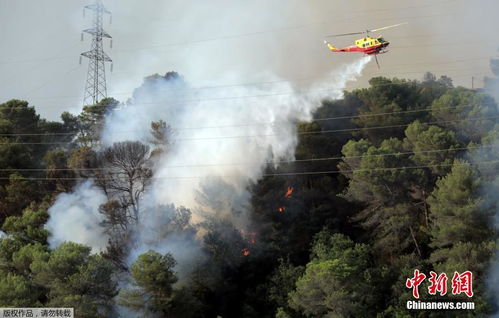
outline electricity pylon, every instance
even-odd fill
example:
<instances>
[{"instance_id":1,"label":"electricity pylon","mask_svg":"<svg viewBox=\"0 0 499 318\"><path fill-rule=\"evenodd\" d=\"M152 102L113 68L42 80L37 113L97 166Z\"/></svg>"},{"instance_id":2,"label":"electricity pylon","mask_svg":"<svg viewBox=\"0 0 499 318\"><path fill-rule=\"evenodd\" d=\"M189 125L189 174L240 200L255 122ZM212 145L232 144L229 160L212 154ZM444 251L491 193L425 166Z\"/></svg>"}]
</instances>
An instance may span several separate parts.
<instances>
[{"instance_id":1,"label":"electricity pylon","mask_svg":"<svg viewBox=\"0 0 499 318\"><path fill-rule=\"evenodd\" d=\"M104 6L101 0L96 0L94 4L88 5L84 7L84 12L90 9L93 13L93 28L82 31L92 35L92 39L91 50L86 52L81 53L80 62L81 64L81 56L87 57L89 60L89 64L83 103L84 105L95 104L107 96L105 68L105 62L112 62L112 59L104 52L103 45L103 39L106 38L113 39L108 33L103 30L103 18L104 14L112 14Z\"/></svg>"}]
</instances>

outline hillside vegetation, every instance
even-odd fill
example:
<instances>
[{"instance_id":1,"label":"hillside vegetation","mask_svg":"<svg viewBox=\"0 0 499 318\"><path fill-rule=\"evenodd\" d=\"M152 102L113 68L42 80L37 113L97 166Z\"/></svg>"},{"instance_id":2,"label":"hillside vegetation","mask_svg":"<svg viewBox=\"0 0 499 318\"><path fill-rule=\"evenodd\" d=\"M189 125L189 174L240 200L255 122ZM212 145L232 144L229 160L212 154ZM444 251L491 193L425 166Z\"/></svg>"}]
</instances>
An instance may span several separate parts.
<instances>
[{"instance_id":1,"label":"hillside vegetation","mask_svg":"<svg viewBox=\"0 0 499 318\"><path fill-rule=\"evenodd\" d=\"M145 144L134 141L117 143L107 148L98 146L106 114L120 104L111 97L86 108L77 116L63 112L60 123L43 120L26 101L10 100L0 105L0 224L5 235L0 240L0 307L74 307L78 317L109 317L124 309L141 317L153 314L163 317L443 317L449 312L406 311L405 304L413 295L404 283L418 269L427 274L431 271L448 273L449 282L455 272L473 271L476 310L453 312L457 318L491 314L496 310L490 286L497 238L495 222L498 181L498 109L494 100L481 92L453 86L451 79L428 76L422 82L379 77L370 79L370 87L346 92L342 100L324 100L311 123L298 123L298 143L295 161L269 165L260 181L250 184L249 227L253 232L242 232L222 217L214 215L195 225L191 221L193 211L180 207L163 207L172 210L164 235L180 235L190 240L199 240L204 256L200 263L190 264L189 277L179 277L174 256L152 250L139 256L131 267L125 262L131 242L129 228L140 219L139 201L154 174L154 157L166 154L169 134L168 117L151 124L151 143ZM102 226L110 238L106 251L94 255L88 246L66 242L51 250L48 244L49 233L44 227L49 217L48 210L60 193L72 191L75 185L91 177L110 199L99 208L105 219ZM428 295L426 282L419 287L423 299L440 299ZM130 285L118 285L122 275L130 275ZM441 298L470 300L465 296L447 296Z\"/></svg>"}]
</instances>

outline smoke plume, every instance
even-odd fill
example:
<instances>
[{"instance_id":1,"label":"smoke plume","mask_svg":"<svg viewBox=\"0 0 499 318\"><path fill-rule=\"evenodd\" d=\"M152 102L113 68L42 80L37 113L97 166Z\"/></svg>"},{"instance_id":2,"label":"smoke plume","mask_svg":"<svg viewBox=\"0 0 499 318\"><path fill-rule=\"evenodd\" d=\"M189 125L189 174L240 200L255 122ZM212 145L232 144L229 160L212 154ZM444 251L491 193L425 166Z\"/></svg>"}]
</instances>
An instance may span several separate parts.
<instances>
[{"instance_id":1,"label":"smoke plume","mask_svg":"<svg viewBox=\"0 0 499 318\"><path fill-rule=\"evenodd\" d=\"M46 225L51 234L48 241L50 246L54 247L65 241L71 241L87 245L91 247L93 252L97 252L105 250L108 239L100 225L103 220L102 216L98 210L100 205L106 202L106 197L99 188L95 187L90 179L78 185L72 193L63 193L58 196L56 202L49 210L50 217Z\"/></svg>"},{"instance_id":2,"label":"smoke plume","mask_svg":"<svg viewBox=\"0 0 499 318\"><path fill-rule=\"evenodd\" d=\"M323 82L312 85L304 91L294 89L291 84L274 76L269 76L270 85L245 85L208 89L196 89L177 78L167 80L161 76L147 78L144 85L135 91L133 99L126 105L114 111L107 117L102 136L104 145L127 140L137 140L147 144L151 141L150 126L152 121L163 120L171 126L173 133L168 148L156 163L154 181L143 197L141 204L141 223L137 228L134 248L128 261L133 262L137 255L150 249L172 253L181 266L199 255L199 246L180 234L168 235L161 234L177 207L185 207L193 211L193 222L201 221L206 213L220 215L232 222L236 228L244 228L249 194L247 190L248 181L259 179L267 162L272 159L293 159L297 143L296 122L311 120L313 112L319 107L323 98L334 99L341 98L347 82L356 80L371 58L363 56L354 62L336 70ZM105 202L105 196L87 182L74 189L74 193L61 195L49 212L51 217L47 227L53 235L50 242L53 247L66 239L92 245L94 250L106 246L107 239L99 225L98 205Z\"/></svg>"}]
</instances>

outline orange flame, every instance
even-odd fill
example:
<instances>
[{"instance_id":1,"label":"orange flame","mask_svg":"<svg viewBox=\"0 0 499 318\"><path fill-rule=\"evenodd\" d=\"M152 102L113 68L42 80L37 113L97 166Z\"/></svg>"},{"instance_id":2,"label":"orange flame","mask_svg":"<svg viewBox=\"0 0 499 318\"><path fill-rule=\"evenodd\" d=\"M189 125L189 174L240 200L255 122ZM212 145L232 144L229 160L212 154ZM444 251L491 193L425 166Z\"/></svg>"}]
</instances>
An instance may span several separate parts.
<instances>
[{"instance_id":1,"label":"orange flame","mask_svg":"<svg viewBox=\"0 0 499 318\"><path fill-rule=\"evenodd\" d=\"M285 198L290 198L293 192L293 187L288 187L287 192L285 194Z\"/></svg>"},{"instance_id":2,"label":"orange flame","mask_svg":"<svg viewBox=\"0 0 499 318\"><path fill-rule=\"evenodd\" d=\"M286 209L285 207L279 207L278 210L279 213L283 213Z\"/></svg>"},{"instance_id":3,"label":"orange flame","mask_svg":"<svg viewBox=\"0 0 499 318\"><path fill-rule=\"evenodd\" d=\"M249 242L252 244L255 244L256 242L256 234L258 233L254 232L250 232L249 234L250 234Z\"/></svg>"},{"instance_id":4,"label":"orange flame","mask_svg":"<svg viewBox=\"0 0 499 318\"><path fill-rule=\"evenodd\" d=\"M243 229L240 229L241 237L242 235L243 239L252 244L255 244L256 242L256 240L257 232L251 231L252 232L247 232Z\"/></svg>"},{"instance_id":5,"label":"orange flame","mask_svg":"<svg viewBox=\"0 0 499 318\"><path fill-rule=\"evenodd\" d=\"M250 251L246 248L242 249L242 254L243 256L247 256L250 255Z\"/></svg>"}]
</instances>

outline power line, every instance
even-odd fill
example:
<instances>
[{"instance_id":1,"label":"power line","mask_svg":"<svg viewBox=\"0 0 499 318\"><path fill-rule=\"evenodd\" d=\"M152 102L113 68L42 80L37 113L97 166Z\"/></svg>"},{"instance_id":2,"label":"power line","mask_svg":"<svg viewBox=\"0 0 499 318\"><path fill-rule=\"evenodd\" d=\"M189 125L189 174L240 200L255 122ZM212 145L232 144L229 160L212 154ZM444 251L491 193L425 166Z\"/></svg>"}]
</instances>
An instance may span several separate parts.
<instances>
[{"instance_id":1,"label":"power line","mask_svg":"<svg viewBox=\"0 0 499 318\"><path fill-rule=\"evenodd\" d=\"M411 125L411 123L407 124L400 124L394 125L380 126L357 128L353 128L330 130L326 130L306 132L297 132L296 135L311 135L316 134L337 133L341 133L359 131L364 131L381 129L394 128L402 128ZM275 136L279 136L283 134L263 134L261 135L252 135L230 136L207 137L189 138L182 138L174 139L174 141L186 141L209 140L227 139L250 138L266 137ZM434 124L444 124L469 121L474 121L492 119L498 119L499 116L483 116L485 117L472 118L453 120L440 121L426 122L421 122L421 124L433 125ZM73 142L4 142L0 144L1 145L59 145L70 144Z\"/></svg>"},{"instance_id":2,"label":"power line","mask_svg":"<svg viewBox=\"0 0 499 318\"><path fill-rule=\"evenodd\" d=\"M499 160L492 160L488 161L477 161L470 163L467 162L463 163L454 163L444 164L424 165L406 166L398 167L374 168L343 170L308 171L275 173L262 174L262 177L287 176L319 175L346 173L364 172L387 171L393 171L409 169L419 169L440 167L461 166L467 165L474 166L491 164L495 164L499 163ZM33 177L26 177L25 179L33 181L46 181L69 180L77 181L88 180L90 179L103 181L108 180L115 180L111 178L92 178L70 177L47 177L43 178ZM177 179L201 179L207 176L166 176L164 177L154 177L147 179L150 180ZM222 175L221 177L241 177L238 175ZM0 177L0 180L8 180L11 178L5 177Z\"/></svg>"},{"instance_id":3,"label":"power line","mask_svg":"<svg viewBox=\"0 0 499 318\"><path fill-rule=\"evenodd\" d=\"M412 113L428 112L446 110L455 109L459 108L456 105L451 107L444 107L436 109L429 108L403 111L399 111L378 113L364 114L348 116L329 117L319 118L315 118L306 122L308 123L324 121L336 120L345 119L353 119L358 118L382 116L391 115L396 115ZM245 123L229 125L211 126L189 127L175 128L174 131L189 130L212 129L227 128L238 127L274 125L281 123L286 121L277 121L275 122L263 122ZM79 132L69 132L67 133L0 133L0 137L11 137L34 136L76 136ZM122 131L114 133L124 133L137 132L139 131Z\"/></svg>"},{"instance_id":4,"label":"power line","mask_svg":"<svg viewBox=\"0 0 499 318\"><path fill-rule=\"evenodd\" d=\"M149 49L157 47L182 46L199 43L216 41L237 38L272 33L281 33L296 29L302 29L317 25L331 24L331 21L323 21L293 26L289 26L281 28L263 30L237 34L216 37L207 39L203 39L191 41L187 41L175 43L160 44L152 45L148 47L144 47L121 50L116 50L116 52L125 51L132 51ZM43 61L65 58L72 58L72 56L61 56L59 57L51 57L40 59L29 59L9 61L0 62L0 65L8 64L32 62ZM380 11L385 11L400 10L404 8L390 8L384 9L365 10L350 12L356 14L365 12L370 13ZM448 14L440 14L436 15L431 15L400 17L400 19L413 19L435 17L448 16ZM333 25L340 21L350 21L353 19L362 19L367 15L363 14L358 16L335 19ZM429 4L420 6L406 7L407 8L419 8L430 7L442 4L441 2L436 4ZM455 0L445 1L444 3L450 2L454 2ZM392 20L389 18L384 18L380 20Z\"/></svg>"},{"instance_id":5,"label":"power line","mask_svg":"<svg viewBox=\"0 0 499 318\"><path fill-rule=\"evenodd\" d=\"M405 64L390 65L387 67L396 66L403 66L424 65L432 65L449 64L467 61L482 60L486 60L490 59L490 56L484 56L486 57L478 58L472 58L456 60L455 61L443 62L429 63L425 62ZM411 47L416 47L420 48L425 47L433 47L436 45L430 44L419 44L414 46L410 46ZM114 74L134 74L137 73L132 71L126 72L126 71L123 71L119 72L115 72ZM403 48L409 48L409 46L398 46L394 45L393 46L394 49ZM450 46L451 45L462 45L462 41L460 42L451 42ZM120 94L126 94L124 93L117 93ZM427 37L427 35L424 36Z\"/></svg>"},{"instance_id":6,"label":"power line","mask_svg":"<svg viewBox=\"0 0 499 318\"><path fill-rule=\"evenodd\" d=\"M385 73L386 76L400 75L409 74L424 74L428 72L427 70L425 71L401 71L395 70L396 72ZM482 74L486 75L486 73L481 73L482 71L481 70L476 72L463 74L461 75L455 75L450 78L453 78L458 77L469 76L475 74ZM445 72L468 71L468 69L466 68L462 68L458 69L455 69L439 71L440 72ZM375 75L378 73L374 73L373 72L369 73L365 73L364 75ZM486 72L490 70L488 68L487 70L483 70L483 72Z\"/></svg>"},{"instance_id":7,"label":"power line","mask_svg":"<svg viewBox=\"0 0 499 318\"><path fill-rule=\"evenodd\" d=\"M254 82L237 84L215 85L210 86L189 88L175 91L192 91L204 89L214 89L228 87L250 86L254 86L270 84L284 83L288 83L306 81L311 81L319 78L311 76L292 80L280 80L270 81ZM398 66L411 66L419 64L430 65L442 65L477 60L487 59L487 57L478 57L476 58L471 58L451 61L435 63L422 63L400 64L394 66ZM32 97L39 99L69 98L75 98L78 96L53 96L49 97ZM128 95L134 92L115 92L111 95ZM391 73L392 74L405 74L408 72L399 72L397 73ZM410 73L422 74L426 72L417 72L412 72ZM457 70L443 70L447 72ZM372 74L378 74L376 73L369 73ZM458 69L459 72L462 69ZM384 75L390 75L390 73ZM468 76L468 74L462 76Z\"/></svg>"},{"instance_id":8,"label":"power line","mask_svg":"<svg viewBox=\"0 0 499 318\"><path fill-rule=\"evenodd\" d=\"M254 98L266 98L280 96L288 96L295 95L298 97L302 97L316 93L335 91L339 89L315 89L285 92L251 95L218 97L197 99L175 100L166 100L155 102L138 102L137 105L163 105L167 103L170 105L180 105L192 103L209 102L217 102L233 100L242 100ZM399 83L384 83L370 86L366 89L376 87L398 85L416 85L421 83L414 80L405 80ZM0 105L0 108L9 108L19 107L24 108L21 106L13 106ZM486 75L485 73L475 73L464 74L463 76L477 75L481 74ZM110 107L107 105L94 105L91 107ZM411 72L414 73L423 74L427 72ZM322 99L327 99L327 96L321 96ZM461 76L453 76L457 78ZM402 72L398 74L404 74ZM396 72L391 74L397 74Z\"/></svg>"},{"instance_id":9,"label":"power line","mask_svg":"<svg viewBox=\"0 0 499 318\"><path fill-rule=\"evenodd\" d=\"M264 174L263 177L272 176L286 176L309 175L331 174L348 173L363 172L386 171L393 171L409 169L419 169L439 167L459 166L470 165L493 164L499 163L499 160L492 160L490 161L479 161L472 163L458 163L446 164L424 165L411 166L395 167L379 168L363 169L339 170L335 170L312 172L298 172L284 173Z\"/></svg>"},{"instance_id":10,"label":"power line","mask_svg":"<svg viewBox=\"0 0 499 318\"><path fill-rule=\"evenodd\" d=\"M71 69L66 72L59 77L54 77L49 80L46 81L42 84L32 89L21 94L22 95L27 95L32 93L46 86L56 79L63 77L61 78L63 78L67 76L69 74L81 68L78 66L76 67Z\"/></svg>"},{"instance_id":11,"label":"power line","mask_svg":"<svg viewBox=\"0 0 499 318\"><path fill-rule=\"evenodd\" d=\"M484 60L489 60L491 56L485 56L483 57L478 57L455 60L453 60L444 62L428 63L424 62L416 63L410 63L398 64L390 65L390 67L410 66L421 65L427 66L430 65L444 65L458 63L471 61Z\"/></svg>"},{"instance_id":12,"label":"power line","mask_svg":"<svg viewBox=\"0 0 499 318\"><path fill-rule=\"evenodd\" d=\"M236 99L257 98L263 98L275 96L280 96L304 94L309 94L321 92L333 91L337 89L307 89L309 90L292 91L275 93L252 95L232 96L213 98L179 100L166 100L158 102L143 102L138 104L146 104L157 105L167 103L192 103L210 101L232 100ZM234 87L257 86L262 85L283 83L287 83L291 84L295 82L306 81L312 81L319 78L308 77L300 79L267 81L237 84L216 85L203 87L180 89L182 90L168 90L170 89L157 90L157 92L170 91L174 93L183 92L193 92L191 95L196 93L198 90ZM428 71L400 71L382 74L376 73L364 73L364 75L379 77L380 76L385 77L408 74L424 74ZM371 85L369 88L380 86L405 85L414 84L415 80L408 80L400 83L386 83L375 85ZM77 96L53 96L49 97L31 97L34 99L70 99L77 98ZM480 73L474 72L458 75L453 75L452 78L465 77L473 75L481 75L485 76L490 73ZM129 92L117 92L111 95L128 95L133 94L133 90ZM444 72L465 71L468 69L455 69L451 70L443 70L438 72ZM105 105L95 105L92 107L109 107ZM435 63L436 65L441 64L448 64L452 62L445 62L441 63ZM10 107L0 105L0 108L6 107ZM56 105L51 107L57 107Z\"/></svg>"},{"instance_id":13,"label":"power line","mask_svg":"<svg viewBox=\"0 0 499 318\"><path fill-rule=\"evenodd\" d=\"M359 159L377 157L383 157L396 156L420 154L427 154L445 152L449 152L469 150L475 150L499 148L497 145L489 145L485 146L475 146L439 149L428 150L424 151L412 151L380 154L349 156L341 156L305 159L285 160L269 161L263 162L266 164L281 164L290 163L313 162L318 162L351 159ZM114 170L107 168L7 168L5 169L0 169L0 171L78 171L103 171ZM252 165L254 163L221 163L219 164L207 164L185 165L168 165L162 168L184 168L207 167L236 166Z\"/></svg>"},{"instance_id":14,"label":"power line","mask_svg":"<svg viewBox=\"0 0 499 318\"><path fill-rule=\"evenodd\" d=\"M370 14L374 12L382 12L398 10L405 10L409 9L411 10L437 6L439 5L451 3L454 3L458 0L449 0L445 1L441 1L437 2L433 1L430 3L421 5L413 6L409 6L393 8L381 9L374 9L354 11L353 13L359 13L363 12L370 13Z\"/></svg>"}]
</instances>

